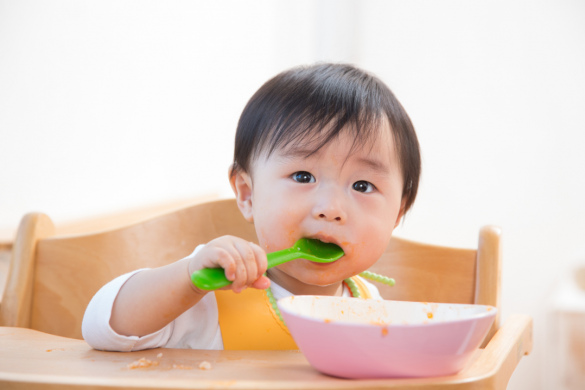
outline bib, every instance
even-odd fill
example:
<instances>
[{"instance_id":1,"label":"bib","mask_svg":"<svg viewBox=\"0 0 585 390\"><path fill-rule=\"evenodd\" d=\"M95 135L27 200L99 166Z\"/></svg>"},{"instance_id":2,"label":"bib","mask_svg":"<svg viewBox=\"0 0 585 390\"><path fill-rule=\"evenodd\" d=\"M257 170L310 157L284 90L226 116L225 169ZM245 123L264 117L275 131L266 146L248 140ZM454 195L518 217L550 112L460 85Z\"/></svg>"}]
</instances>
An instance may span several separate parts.
<instances>
[{"instance_id":1,"label":"bib","mask_svg":"<svg viewBox=\"0 0 585 390\"><path fill-rule=\"evenodd\" d=\"M225 350L297 350L298 348L286 326L281 320L270 304L266 291L249 288L237 294L229 290L219 290L215 291L218 308L219 324L222 335ZM372 298L369 289L357 276L351 278L357 286L360 294L360 298Z\"/></svg>"}]
</instances>

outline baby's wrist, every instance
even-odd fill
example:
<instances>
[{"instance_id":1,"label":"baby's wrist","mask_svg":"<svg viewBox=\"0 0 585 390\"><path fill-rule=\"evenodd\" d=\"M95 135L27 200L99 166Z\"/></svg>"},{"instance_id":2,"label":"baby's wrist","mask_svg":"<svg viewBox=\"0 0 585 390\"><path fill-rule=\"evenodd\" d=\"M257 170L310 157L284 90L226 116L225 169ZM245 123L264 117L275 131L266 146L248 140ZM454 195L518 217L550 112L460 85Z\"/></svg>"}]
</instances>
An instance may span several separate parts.
<instances>
[{"instance_id":1,"label":"baby's wrist","mask_svg":"<svg viewBox=\"0 0 585 390\"><path fill-rule=\"evenodd\" d=\"M192 258L187 258L183 260L186 262L186 266L187 282L190 288L198 295L202 296L206 295L209 291L200 289L192 282L192 278L191 277L193 273L196 269L196 265L193 265L194 262Z\"/></svg>"}]
</instances>

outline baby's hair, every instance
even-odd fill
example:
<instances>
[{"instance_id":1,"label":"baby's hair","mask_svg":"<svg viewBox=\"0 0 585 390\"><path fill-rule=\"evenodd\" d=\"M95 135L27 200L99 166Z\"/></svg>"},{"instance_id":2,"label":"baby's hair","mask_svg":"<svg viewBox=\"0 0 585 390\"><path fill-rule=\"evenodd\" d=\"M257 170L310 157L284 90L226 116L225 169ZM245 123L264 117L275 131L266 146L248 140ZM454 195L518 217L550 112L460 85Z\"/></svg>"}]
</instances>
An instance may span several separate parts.
<instances>
[{"instance_id":1,"label":"baby's hair","mask_svg":"<svg viewBox=\"0 0 585 390\"><path fill-rule=\"evenodd\" d=\"M387 120L390 125L404 181L402 197L405 201L404 213L411 207L416 197L421 169L421 160L418 140L412 123L405 110L387 86L376 77L351 65L325 63L291 69L281 73L266 82L251 98L242 112L236 132L234 158L231 175L238 171L249 172L253 160L263 153L268 156L277 149L313 145L312 149L307 152L307 157L318 151L342 132L350 131L354 138L353 148L372 145L380 135L378 130Z\"/></svg>"}]
</instances>

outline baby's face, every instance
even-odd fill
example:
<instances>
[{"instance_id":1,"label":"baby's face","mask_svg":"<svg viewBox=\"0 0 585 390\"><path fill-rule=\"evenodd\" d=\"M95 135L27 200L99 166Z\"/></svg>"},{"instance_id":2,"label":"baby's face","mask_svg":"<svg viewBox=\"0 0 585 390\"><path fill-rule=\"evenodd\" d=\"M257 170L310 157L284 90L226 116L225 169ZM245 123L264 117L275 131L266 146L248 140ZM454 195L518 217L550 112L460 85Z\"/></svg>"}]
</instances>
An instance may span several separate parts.
<instances>
[{"instance_id":1,"label":"baby's face","mask_svg":"<svg viewBox=\"0 0 585 390\"><path fill-rule=\"evenodd\" d=\"M354 140L344 133L307 159L302 150L291 151L279 150L268 157L262 156L254 161L248 180L251 188L250 207L247 217L254 222L260 244L267 253L289 247L302 237L314 238L339 245L346 254L334 263L315 263L302 259L289 262L269 271L284 287L297 294L307 291L306 286L326 286L340 283L344 279L364 271L378 260L388 245L393 230L401 219L403 181L392 138L388 129L382 129L382 134L374 145L350 152Z\"/></svg>"}]
</instances>

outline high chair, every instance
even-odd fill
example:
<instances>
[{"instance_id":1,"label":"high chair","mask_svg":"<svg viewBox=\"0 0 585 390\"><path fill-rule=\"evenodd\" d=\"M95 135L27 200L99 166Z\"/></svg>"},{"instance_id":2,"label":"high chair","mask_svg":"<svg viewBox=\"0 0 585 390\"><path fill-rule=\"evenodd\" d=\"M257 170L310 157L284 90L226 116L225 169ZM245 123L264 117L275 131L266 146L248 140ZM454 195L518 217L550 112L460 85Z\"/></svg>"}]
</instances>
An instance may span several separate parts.
<instances>
[{"instance_id":1,"label":"high chair","mask_svg":"<svg viewBox=\"0 0 585 390\"><path fill-rule=\"evenodd\" d=\"M69 343L84 343L68 339L81 339L81 323L86 306L100 287L117 276L138 268L161 266L190 254L197 245L222 235L230 234L252 241L257 241L253 225L244 220L233 198L194 204L121 227L80 234L55 235L56 229L50 218L42 213L30 213L23 217L14 242L9 275L0 305L0 326L27 328L53 335L66 337ZM381 259L370 270L394 278L397 282L394 287L377 285L384 299L493 305L500 310L500 281L502 253L499 228L489 226L480 229L478 249L458 249L428 245L394 237ZM498 317L485 340L484 348L466 370L452 378L428 378L424 380L389 380L378 383L383 388L504 388L522 356L529 353L532 345L531 320L528 316L511 315L501 328ZM318 388L337 388L332 385ZM162 387L173 386L158 383Z\"/></svg>"}]
</instances>

